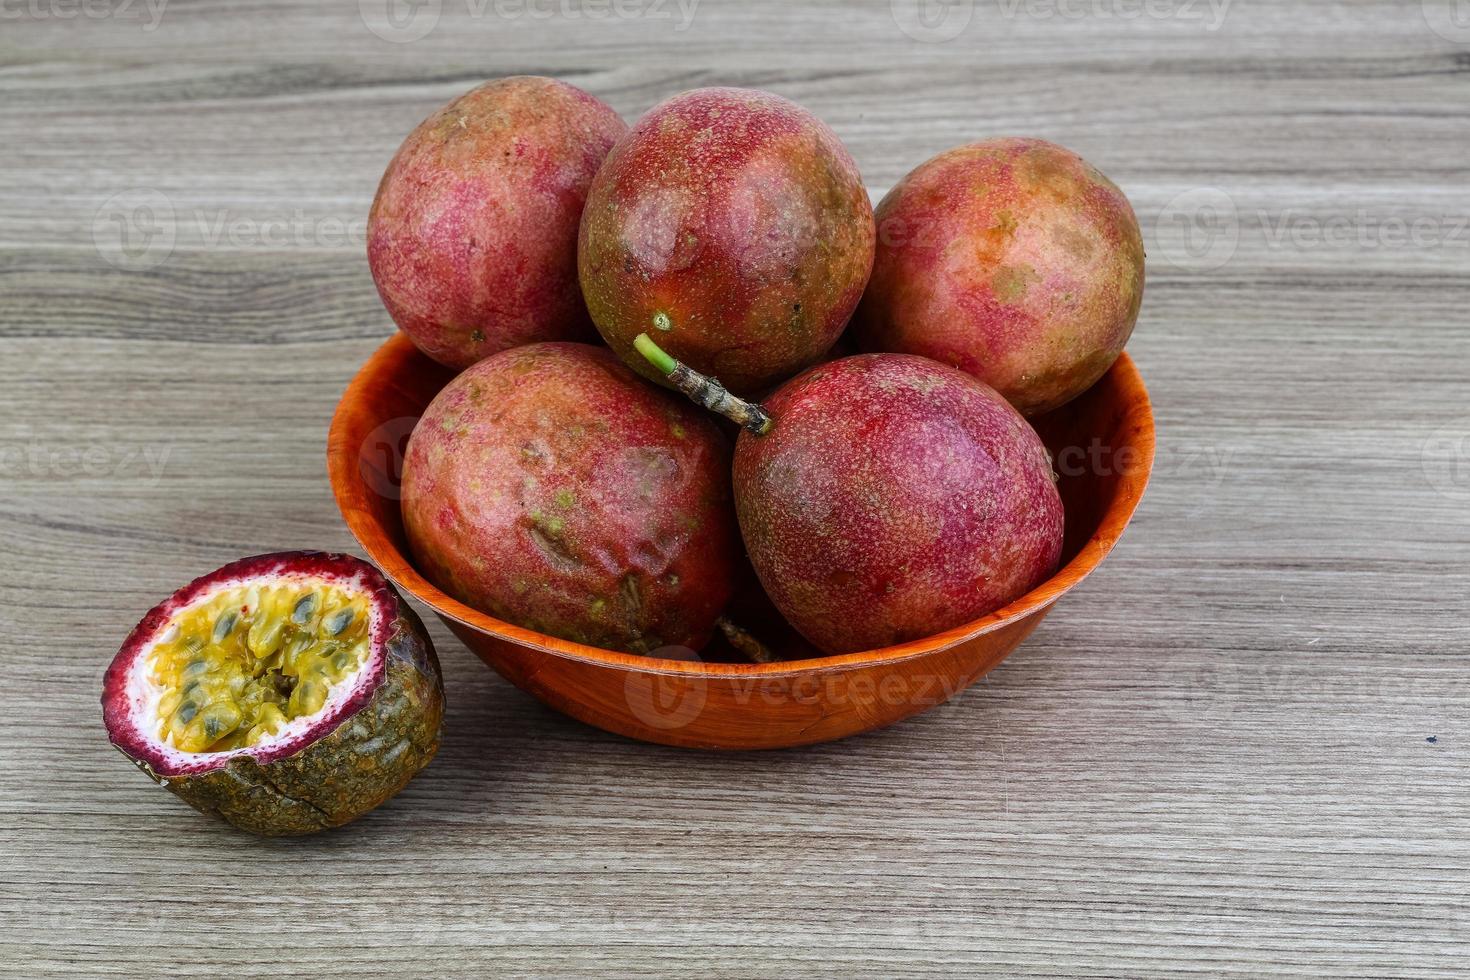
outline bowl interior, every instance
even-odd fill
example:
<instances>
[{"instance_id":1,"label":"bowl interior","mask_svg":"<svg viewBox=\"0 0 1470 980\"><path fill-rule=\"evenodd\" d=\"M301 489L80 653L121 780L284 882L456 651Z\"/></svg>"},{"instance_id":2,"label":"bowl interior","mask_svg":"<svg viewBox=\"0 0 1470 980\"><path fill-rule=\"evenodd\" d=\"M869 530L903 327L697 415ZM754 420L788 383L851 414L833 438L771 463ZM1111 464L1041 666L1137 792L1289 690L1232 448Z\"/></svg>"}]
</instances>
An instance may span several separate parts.
<instances>
[{"instance_id":1,"label":"bowl interior","mask_svg":"<svg viewBox=\"0 0 1470 980\"><path fill-rule=\"evenodd\" d=\"M1153 461L1154 437L1151 407L1141 378L1126 352L1095 387L1064 407L1032 421L1052 454L1067 517L1061 568L1052 578L1012 604L963 626L900 646L832 657L821 654L780 619L750 575L735 603L734 614L771 644L784 660L770 664L741 663L720 640L697 661L658 660L582 645L515 626L468 607L439 590L413 567L400 513L399 483L407 440L425 407L454 374L418 352L401 332L376 351L348 386L334 417L329 438L329 471L334 493L348 527L367 554L395 584L446 618L466 627L526 647L571 658L664 673L789 673L803 669L920 656L1038 613L1083 579L1111 550L1141 498Z\"/></svg>"}]
</instances>

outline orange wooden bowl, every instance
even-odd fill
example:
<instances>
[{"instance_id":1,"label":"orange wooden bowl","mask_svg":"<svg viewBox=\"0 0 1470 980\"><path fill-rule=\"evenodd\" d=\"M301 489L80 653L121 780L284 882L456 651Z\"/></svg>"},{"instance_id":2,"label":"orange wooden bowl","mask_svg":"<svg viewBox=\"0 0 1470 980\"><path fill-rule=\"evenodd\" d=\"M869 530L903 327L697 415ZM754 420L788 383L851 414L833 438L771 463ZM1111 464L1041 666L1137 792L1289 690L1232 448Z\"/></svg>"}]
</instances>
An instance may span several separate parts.
<instances>
[{"instance_id":1,"label":"orange wooden bowl","mask_svg":"<svg viewBox=\"0 0 1470 980\"><path fill-rule=\"evenodd\" d=\"M1078 584L1103 560L1125 529L1144 492L1154 457L1154 429L1150 401L1137 369L1125 353L1099 383L1069 405L1035 421L1054 457L1066 512L1063 566L1052 578L1022 598L985 617L925 639L883 649L838 656L821 656L780 622L749 622L756 629L781 638L781 653L798 659L766 664L735 663L699 661L653 659L581 645L506 623L455 601L423 577L411 563L400 514L398 484L404 446L420 414L453 374L425 358L401 332L377 350L349 385L333 418L327 454L331 483L345 521L362 548L397 586L432 609L471 650L508 680L558 710L597 727L638 739L680 746L729 749L779 748L828 741L883 726L943 702L992 669L1040 623L1055 601Z\"/></svg>"}]
</instances>

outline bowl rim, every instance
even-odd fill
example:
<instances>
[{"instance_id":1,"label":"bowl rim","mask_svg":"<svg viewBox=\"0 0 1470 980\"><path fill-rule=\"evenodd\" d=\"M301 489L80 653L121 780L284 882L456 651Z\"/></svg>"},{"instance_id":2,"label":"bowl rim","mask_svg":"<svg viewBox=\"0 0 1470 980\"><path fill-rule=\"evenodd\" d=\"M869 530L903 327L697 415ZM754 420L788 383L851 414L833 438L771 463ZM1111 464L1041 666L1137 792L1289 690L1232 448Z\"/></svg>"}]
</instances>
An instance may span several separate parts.
<instances>
[{"instance_id":1,"label":"bowl rim","mask_svg":"<svg viewBox=\"0 0 1470 980\"><path fill-rule=\"evenodd\" d=\"M365 486L359 472L360 445L351 445L348 430L353 412L349 407L364 399L362 393L418 351L401 330L376 349L350 381L335 409L328 436L328 473L335 500L349 531L370 559L398 587L450 622L546 654L583 663L644 673L707 678L771 678L900 663L943 650L1015 625L1044 611L1081 582L1106 558L1122 535L1142 499L1154 465L1156 438L1151 402L1138 368L1124 351L1106 374L1122 387L1125 408L1118 427L1134 432L1129 445L1138 453L1136 461L1120 471L1117 493L1095 530L1070 561L1026 595L980 618L925 638L873 650L790 661L750 664L664 659L608 650L554 637L508 623L469 607L438 589L418 571L371 516L363 498L377 492Z\"/></svg>"}]
</instances>

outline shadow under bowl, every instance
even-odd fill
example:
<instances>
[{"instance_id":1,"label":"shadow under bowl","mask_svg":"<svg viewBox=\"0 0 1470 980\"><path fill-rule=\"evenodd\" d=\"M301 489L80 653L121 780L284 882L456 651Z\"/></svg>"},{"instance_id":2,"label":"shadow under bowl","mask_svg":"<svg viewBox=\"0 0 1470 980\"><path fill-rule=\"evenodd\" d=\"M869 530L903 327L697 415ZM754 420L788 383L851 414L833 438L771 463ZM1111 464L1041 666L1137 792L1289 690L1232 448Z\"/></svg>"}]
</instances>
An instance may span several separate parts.
<instances>
[{"instance_id":1,"label":"shadow under bowl","mask_svg":"<svg viewBox=\"0 0 1470 980\"><path fill-rule=\"evenodd\" d=\"M651 742L699 748L762 749L820 743L881 727L940 704L988 672L1034 630L1055 603L1099 565L1119 539L1142 497L1154 459L1154 426L1150 402L1140 375L1126 352L1092 389L1062 408L1032 421L1053 455L1067 519L1062 564L1055 575L1022 598L977 620L918 641L860 653L802 659L762 664L655 659L583 645L519 627L475 610L442 592L413 566L400 513L399 478L406 442L421 413L454 373L423 356L401 332L374 353L346 389L332 421L327 452L331 485L345 522L364 551L401 590L431 608L468 647L507 680L559 711L608 731Z\"/></svg>"}]
</instances>

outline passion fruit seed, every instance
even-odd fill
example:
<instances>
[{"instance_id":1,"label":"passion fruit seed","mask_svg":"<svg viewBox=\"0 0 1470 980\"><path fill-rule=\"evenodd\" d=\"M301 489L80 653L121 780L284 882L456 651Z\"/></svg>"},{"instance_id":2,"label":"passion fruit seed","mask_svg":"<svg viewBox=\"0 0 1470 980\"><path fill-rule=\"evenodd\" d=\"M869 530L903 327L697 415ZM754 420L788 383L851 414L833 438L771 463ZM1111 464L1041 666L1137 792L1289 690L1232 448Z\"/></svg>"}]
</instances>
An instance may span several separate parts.
<instances>
[{"instance_id":1,"label":"passion fruit seed","mask_svg":"<svg viewBox=\"0 0 1470 980\"><path fill-rule=\"evenodd\" d=\"M347 607L324 619L323 624L323 630L327 635L336 636L342 633L353 621L355 614L355 609Z\"/></svg>"},{"instance_id":2,"label":"passion fruit seed","mask_svg":"<svg viewBox=\"0 0 1470 980\"><path fill-rule=\"evenodd\" d=\"M242 711L234 703L224 702L210 705L201 718L205 736L212 741L217 740L225 735L233 732L243 721Z\"/></svg>"},{"instance_id":3,"label":"passion fruit seed","mask_svg":"<svg viewBox=\"0 0 1470 980\"><path fill-rule=\"evenodd\" d=\"M320 709L326 700L327 692L326 687L312 680L303 680L294 689L288 702L288 709L293 717L313 714Z\"/></svg>"},{"instance_id":4,"label":"passion fruit seed","mask_svg":"<svg viewBox=\"0 0 1470 980\"><path fill-rule=\"evenodd\" d=\"M273 610L258 617L249 629L246 639L247 644L254 655L259 658L269 657L280 648L286 623L270 614Z\"/></svg>"},{"instance_id":5,"label":"passion fruit seed","mask_svg":"<svg viewBox=\"0 0 1470 980\"><path fill-rule=\"evenodd\" d=\"M287 721L286 714L275 704L264 704L255 715L256 720L254 725L245 735L244 744L253 744L263 738L274 734Z\"/></svg>"},{"instance_id":6,"label":"passion fruit seed","mask_svg":"<svg viewBox=\"0 0 1470 980\"><path fill-rule=\"evenodd\" d=\"M212 635L212 642L217 645L222 644L232 631L237 621L238 617L235 611L230 610L219 617L215 623Z\"/></svg>"},{"instance_id":7,"label":"passion fruit seed","mask_svg":"<svg viewBox=\"0 0 1470 980\"><path fill-rule=\"evenodd\" d=\"M226 589L202 605L184 612L151 653L151 680L164 692L156 705L163 740L186 752L217 752L253 745L295 719L321 712L335 686L360 668L369 651L366 610L368 598L324 583L303 590L298 583Z\"/></svg>"},{"instance_id":8,"label":"passion fruit seed","mask_svg":"<svg viewBox=\"0 0 1470 980\"><path fill-rule=\"evenodd\" d=\"M315 612L318 604L318 596L314 593L308 593L297 601L293 609L291 618L293 623L299 627L307 626Z\"/></svg>"}]
</instances>

